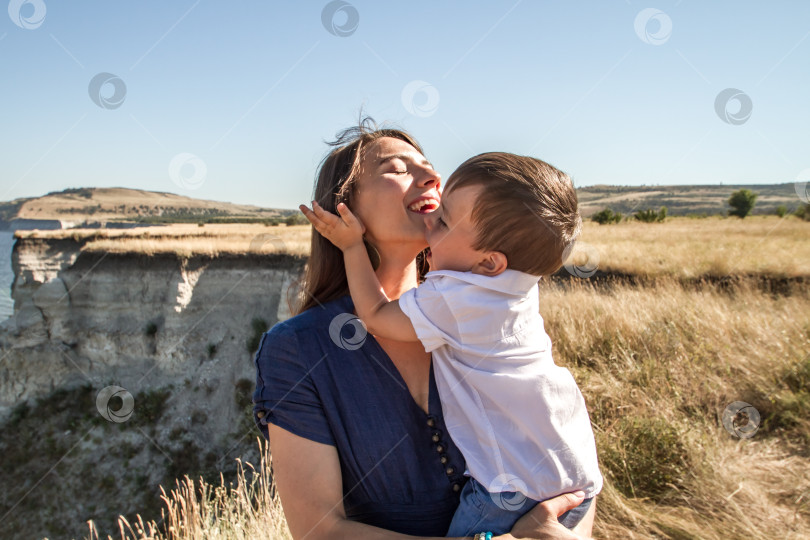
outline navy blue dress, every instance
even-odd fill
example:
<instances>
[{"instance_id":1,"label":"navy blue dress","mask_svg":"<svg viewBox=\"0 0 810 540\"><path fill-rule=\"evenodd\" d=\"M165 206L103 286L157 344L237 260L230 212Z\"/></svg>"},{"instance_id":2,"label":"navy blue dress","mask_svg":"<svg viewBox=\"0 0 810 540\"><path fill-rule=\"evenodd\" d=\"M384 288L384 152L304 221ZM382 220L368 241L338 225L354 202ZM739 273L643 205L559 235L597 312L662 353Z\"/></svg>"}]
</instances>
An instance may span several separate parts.
<instances>
[{"instance_id":1,"label":"navy blue dress","mask_svg":"<svg viewBox=\"0 0 810 540\"><path fill-rule=\"evenodd\" d=\"M376 340L364 331L354 315L352 299L347 295L277 324L263 335L255 359L257 374L254 402L254 419L266 438L268 422L304 438L336 447L342 474L345 511L349 519L402 533L423 536L444 536L459 502L459 492L466 480L464 459L447 433L431 364L429 388L429 414L425 413L414 400L396 367Z\"/></svg>"}]
</instances>

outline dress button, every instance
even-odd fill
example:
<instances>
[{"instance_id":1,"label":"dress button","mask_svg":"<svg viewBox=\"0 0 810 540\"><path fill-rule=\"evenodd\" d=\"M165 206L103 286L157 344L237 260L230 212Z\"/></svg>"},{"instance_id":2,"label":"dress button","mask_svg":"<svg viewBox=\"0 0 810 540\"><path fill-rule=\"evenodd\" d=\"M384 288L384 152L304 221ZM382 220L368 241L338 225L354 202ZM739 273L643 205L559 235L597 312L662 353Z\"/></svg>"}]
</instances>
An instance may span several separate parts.
<instances>
[{"instance_id":1,"label":"dress button","mask_svg":"<svg viewBox=\"0 0 810 540\"><path fill-rule=\"evenodd\" d=\"M432 428L436 426L436 420L434 416L430 415L427 419L427 425Z\"/></svg>"},{"instance_id":2,"label":"dress button","mask_svg":"<svg viewBox=\"0 0 810 540\"><path fill-rule=\"evenodd\" d=\"M453 492L459 492L461 489L461 485L457 482L452 484L452 488Z\"/></svg>"},{"instance_id":3,"label":"dress button","mask_svg":"<svg viewBox=\"0 0 810 540\"><path fill-rule=\"evenodd\" d=\"M449 459L447 455L446 454L442 454L440 457L440 462L444 465L446 465L449 461Z\"/></svg>"},{"instance_id":4,"label":"dress button","mask_svg":"<svg viewBox=\"0 0 810 540\"><path fill-rule=\"evenodd\" d=\"M438 430L432 434L432 441L438 443L441 439L441 435L442 435L441 431L438 431Z\"/></svg>"},{"instance_id":5,"label":"dress button","mask_svg":"<svg viewBox=\"0 0 810 540\"><path fill-rule=\"evenodd\" d=\"M454 474L455 470L452 466L449 466L448 468L447 466L446 473L449 477L450 476Z\"/></svg>"}]
</instances>

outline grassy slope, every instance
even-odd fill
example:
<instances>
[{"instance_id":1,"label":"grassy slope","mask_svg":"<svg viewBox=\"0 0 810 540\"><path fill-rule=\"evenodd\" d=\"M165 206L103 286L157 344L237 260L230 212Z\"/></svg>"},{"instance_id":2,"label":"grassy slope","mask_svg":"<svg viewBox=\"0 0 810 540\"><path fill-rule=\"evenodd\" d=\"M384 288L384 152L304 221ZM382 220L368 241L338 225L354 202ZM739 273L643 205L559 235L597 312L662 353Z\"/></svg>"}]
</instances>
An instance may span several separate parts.
<instances>
[{"instance_id":1,"label":"grassy slope","mask_svg":"<svg viewBox=\"0 0 810 540\"><path fill-rule=\"evenodd\" d=\"M577 189L581 213L586 217L605 208L628 215L640 210L651 208L656 210L665 205L670 215L704 214L709 215L725 215L729 207L726 203L731 193L742 188L749 189L760 195L753 213L774 214L777 206L784 205L791 211L796 209L800 202L793 183L783 184L739 185L646 186L638 187L607 186L599 185Z\"/></svg>"},{"instance_id":2,"label":"grassy slope","mask_svg":"<svg viewBox=\"0 0 810 540\"><path fill-rule=\"evenodd\" d=\"M50 193L41 197L22 199L0 204L0 219L8 220L14 217L30 219L59 219L74 222L101 220L132 220L163 215L182 214L205 216L219 215L224 216L233 215L266 218L280 217L286 215L292 211L265 208L249 205L241 205L225 202L196 199L171 193L157 192L125 188L72 188L57 192Z\"/></svg>"}]
</instances>

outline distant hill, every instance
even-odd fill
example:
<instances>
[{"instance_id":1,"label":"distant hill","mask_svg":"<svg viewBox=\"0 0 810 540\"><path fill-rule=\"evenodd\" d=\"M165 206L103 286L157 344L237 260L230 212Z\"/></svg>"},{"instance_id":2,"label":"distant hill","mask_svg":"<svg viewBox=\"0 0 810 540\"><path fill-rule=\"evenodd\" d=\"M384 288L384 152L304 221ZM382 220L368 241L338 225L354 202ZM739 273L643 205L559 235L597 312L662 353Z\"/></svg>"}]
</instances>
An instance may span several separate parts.
<instances>
[{"instance_id":1,"label":"distant hill","mask_svg":"<svg viewBox=\"0 0 810 540\"><path fill-rule=\"evenodd\" d=\"M727 201L732 192L744 188L751 190L759 194L753 214L773 214L778 206L783 205L790 211L795 210L801 202L796 193L794 183L745 185L692 185L670 186L619 186L597 185L577 189L581 215L587 217L605 208L626 214L650 208L658 210L661 206L667 206L668 215L708 215L727 214L728 206Z\"/></svg>"},{"instance_id":2,"label":"distant hill","mask_svg":"<svg viewBox=\"0 0 810 540\"><path fill-rule=\"evenodd\" d=\"M116 187L112 188L71 188L58 192L52 192L40 197L26 198L0 203L0 226L14 219L25 220L59 220L67 227L83 224L126 222L155 223L190 222L206 221L211 222L245 221L250 222L280 220L299 211L266 208L199 199L168 193Z\"/></svg>"},{"instance_id":3,"label":"distant hill","mask_svg":"<svg viewBox=\"0 0 810 540\"><path fill-rule=\"evenodd\" d=\"M97 226L104 224L113 225L117 222L139 223L210 222L259 222L280 221L299 212L295 209L277 209L192 198L170 193L116 187L112 188L71 188L37 197L0 202L0 228L7 228L10 220L60 221L62 228L81 225ZM650 208L657 209L666 205L669 215L726 215L728 208L727 201L731 193L741 188L746 188L760 194L753 214L774 214L778 205L783 205L793 212L800 203L793 183L778 184L744 185L620 186L597 185L577 189L581 214L587 217L605 208L626 214Z\"/></svg>"}]
</instances>

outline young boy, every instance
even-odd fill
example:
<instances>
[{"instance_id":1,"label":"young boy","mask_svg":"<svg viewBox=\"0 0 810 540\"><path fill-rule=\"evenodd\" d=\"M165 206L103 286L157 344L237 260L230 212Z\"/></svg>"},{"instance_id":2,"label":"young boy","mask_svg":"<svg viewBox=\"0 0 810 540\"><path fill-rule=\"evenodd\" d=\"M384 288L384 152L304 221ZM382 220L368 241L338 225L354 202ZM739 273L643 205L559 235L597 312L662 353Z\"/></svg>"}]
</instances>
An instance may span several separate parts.
<instances>
[{"instance_id":1,"label":"young boy","mask_svg":"<svg viewBox=\"0 0 810 540\"><path fill-rule=\"evenodd\" d=\"M466 459L468 480L447 536L509 532L515 522L538 502L560 494L580 490L585 491L586 501L559 518L562 524L571 529L582 519L602 484L590 422L582 395L569 371L553 364L551 343L539 312L538 278L552 274L562 266L563 252L573 243L581 227L576 196L570 177L539 159L504 153L485 153L467 160L449 178L438 209L426 217L430 269L421 285L404 293L397 301L390 301L383 293L363 243L363 226L343 203L337 206L340 217L325 211L313 201L313 212L301 207L315 229L343 251L350 291L358 315L372 334L403 341L420 340L432 358L447 429Z\"/></svg>"}]
</instances>

